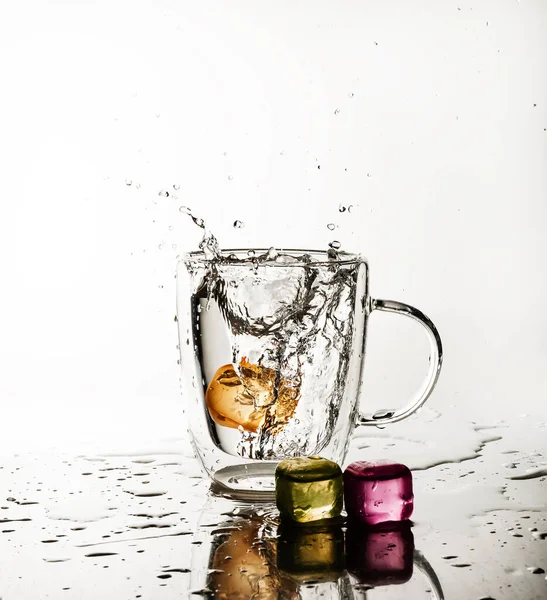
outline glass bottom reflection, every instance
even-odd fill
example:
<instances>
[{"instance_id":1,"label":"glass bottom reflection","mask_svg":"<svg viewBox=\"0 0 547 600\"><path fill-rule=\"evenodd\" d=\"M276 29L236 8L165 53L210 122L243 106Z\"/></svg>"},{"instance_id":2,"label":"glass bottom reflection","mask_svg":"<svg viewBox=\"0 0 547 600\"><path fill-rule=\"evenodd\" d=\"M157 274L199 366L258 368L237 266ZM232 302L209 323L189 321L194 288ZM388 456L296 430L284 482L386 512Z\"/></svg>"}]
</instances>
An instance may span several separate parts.
<instances>
[{"instance_id":1,"label":"glass bottom reflection","mask_svg":"<svg viewBox=\"0 0 547 600\"><path fill-rule=\"evenodd\" d=\"M190 580L190 597L206 597L218 600L302 600L316 598L354 600L367 598L373 600L387 586L393 586L388 593L400 597L424 598L442 600L443 594L438 578L427 561L414 547L414 537L409 522L387 524L371 527L349 523L345 524L342 519L305 525L280 522L274 505L239 505L223 498L209 498L201 516L192 547L192 570ZM412 577L416 569L425 575L424 579Z\"/></svg>"}]
</instances>

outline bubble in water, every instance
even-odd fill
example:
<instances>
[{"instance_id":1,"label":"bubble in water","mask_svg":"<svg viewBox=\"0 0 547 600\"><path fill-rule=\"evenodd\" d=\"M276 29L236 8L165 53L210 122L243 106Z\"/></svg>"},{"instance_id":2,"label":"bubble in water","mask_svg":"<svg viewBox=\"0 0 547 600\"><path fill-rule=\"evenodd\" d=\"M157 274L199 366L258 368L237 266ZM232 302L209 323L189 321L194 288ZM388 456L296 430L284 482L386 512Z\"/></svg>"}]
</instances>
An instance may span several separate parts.
<instances>
[{"instance_id":1,"label":"bubble in water","mask_svg":"<svg viewBox=\"0 0 547 600\"><path fill-rule=\"evenodd\" d=\"M335 250L339 250L341 246L341 244L339 241L335 240L333 240L333 241L329 243L329 247Z\"/></svg>"},{"instance_id":2,"label":"bubble in water","mask_svg":"<svg viewBox=\"0 0 547 600\"><path fill-rule=\"evenodd\" d=\"M180 185L176 183L174 185L173 183L173 188L174 190L178 190L180 189Z\"/></svg>"},{"instance_id":3,"label":"bubble in water","mask_svg":"<svg viewBox=\"0 0 547 600\"><path fill-rule=\"evenodd\" d=\"M340 204L339 207L339 212L341 212L342 213L346 211L346 207L344 205Z\"/></svg>"},{"instance_id":4,"label":"bubble in water","mask_svg":"<svg viewBox=\"0 0 547 600\"><path fill-rule=\"evenodd\" d=\"M242 221L238 220L237 220L233 222L233 227L237 229L240 229L244 227L244 223Z\"/></svg>"},{"instance_id":5,"label":"bubble in water","mask_svg":"<svg viewBox=\"0 0 547 600\"><path fill-rule=\"evenodd\" d=\"M161 191L157 194L161 197L169 197L169 192L166 190L159 190Z\"/></svg>"},{"instance_id":6,"label":"bubble in water","mask_svg":"<svg viewBox=\"0 0 547 600\"><path fill-rule=\"evenodd\" d=\"M328 225L327 223L327 228L332 231L333 230L334 230L336 226L335 225L334 223L329 223Z\"/></svg>"},{"instance_id":7,"label":"bubble in water","mask_svg":"<svg viewBox=\"0 0 547 600\"><path fill-rule=\"evenodd\" d=\"M132 180L130 179L125 179L125 183L127 186L131 186L132 184Z\"/></svg>"}]
</instances>

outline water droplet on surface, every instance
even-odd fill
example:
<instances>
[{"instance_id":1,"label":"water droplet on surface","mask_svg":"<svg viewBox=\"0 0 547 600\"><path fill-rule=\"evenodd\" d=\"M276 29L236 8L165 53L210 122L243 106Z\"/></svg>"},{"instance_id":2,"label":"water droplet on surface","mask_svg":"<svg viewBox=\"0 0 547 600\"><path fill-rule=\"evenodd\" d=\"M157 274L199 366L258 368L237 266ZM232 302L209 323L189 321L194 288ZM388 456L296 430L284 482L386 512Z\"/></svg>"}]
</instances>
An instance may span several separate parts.
<instances>
[{"instance_id":1,"label":"water droplet on surface","mask_svg":"<svg viewBox=\"0 0 547 600\"><path fill-rule=\"evenodd\" d=\"M238 220L237 220L233 222L233 227L237 229L240 229L244 227L244 223L242 221Z\"/></svg>"},{"instance_id":2,"label":"water droplet on surface","mask_svg":"<svg viewBox=\"0 0 547 600\"><path fill-rule=\"evenodd\" d=\"M169 197L169 192L166 190L159 190L161 191L157 194L161 197Z\"/></svg>"},{"instance_id":3,"label":"water droplet on surface","mask_svg":"<svg viewBox=\"0 0 547 600\"><path fill-rule=\"evenodd\" d=\"M334 223L329 223L328 225L327 223L327 228L332 231L333 230L334 230L336 226L335 225Z\"/></svg>"},{"instance_id":4,"label":"water droplet on surface","mask_svg":"<svg viewBox=\"0 0 547 600\"><path fill-rule=\"evenodd\" d=\"M546 571L542 568L538 567L527 567L527 571L528 571L532 574L544 574L545 572Z\"/></svg>"}]
</instances>

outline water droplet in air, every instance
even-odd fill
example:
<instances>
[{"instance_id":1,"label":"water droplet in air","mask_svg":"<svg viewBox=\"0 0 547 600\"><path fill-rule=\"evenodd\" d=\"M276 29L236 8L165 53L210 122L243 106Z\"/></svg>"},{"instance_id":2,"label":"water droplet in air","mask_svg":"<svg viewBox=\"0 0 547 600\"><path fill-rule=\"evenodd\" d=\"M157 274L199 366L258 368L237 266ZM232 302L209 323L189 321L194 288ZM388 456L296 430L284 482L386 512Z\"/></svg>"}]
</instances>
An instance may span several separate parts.
<instances>
[{"instance_id":1,"label":"water droplet in air","mask_svg":"<svg viewBox=\"0 0 547 600\"><path fill-rule=\"evenodd\" d=\"M171 225L168 227L169 231L172 231L173 230L173 226Z\"/></svg>"},{"instance_id":2,"label":"water droplet in air","mask_svg":"<svg viewBox=\"0 0 547 600\"><path fill-rule=\"evenodd\" d=\"M164 245L164 243L160 243L158 246L158 249L161 250L163 249Z\"/></svg>"},{"instance_id":3,"label":"water droplet in air","mask_svg":"<svg viewBox=\"0 0 547 600\"><path fill-rule=\"evenodd\" d=\"M329 247L335 250L336 250L340 249L341 245L341 244L339 241L335 240L329 243Z\"/></svg>"},{"instance_id":4,"label":"water droplet in air","mask_svg":"<svg viewBox=\"0 0 547 600\"><path fill-rule=\"evenodd\" d=\"M341 212L342 213L346 211L346 207L344 205L340 204L339 207L339 212Z\"/></svg>"},{"instance_id":5,"label":"water droplet in air","mask_svg":"<svg viewBox=\"0 0 547 600\"><path fill-rule=\"evenodd\" d=\"M238 220L237 220L233 222L233 227L239 229L244 227L244 223L242 221Z\"/></svg>"},{"instance_id":6,"label":"water droplet in air","mask_svg":"<svg viewBox=\"0 0 547 600\"><path fill-rule=\"evenodd\" d=\"M334 111L335 116L336 115L340 113L340 111L337 107Z\"/></svg>"},{"instance_id":7,"label":"water droplet in air","mask_svg":"<svg viewBox=\"0 0 547 600\"><path fill-rule=\"evenodd\" d=\"M141 185L140 183L137 183L135 187L138 189L140 189Z\"/></svg>"},{"instance_id":8,"label":"water droplet in air","mask_svg":"<svg viewBox=\"0 0 547 600\"><path fill-rule=\"evenodd\" d=\"M351 91L348 95L349 98L353 98L354 97L354 93L352 92Z\"/></svg>"},{"instance_id":9,"label":"water droplet in air","mask_svg":"<svg viewBox=\"0 0 547 600\"><path fill-rule=\"evenodd\" d=\"M169 197L169 192L166 190L159 190L161 191L157 194L161 197Z\"/></svg>"},{"instance_id":10,"label":"water droplet in air","mask_svg":"<svg viewBox=\"0 0 547 600\"><path fill-rule=\"evenodd\" d=\"M176 183L177 184L173 184L173 188L174 190L178 190L180 189L180 185Z\"/></svg>"},{"instance_id":11,"label":"water droplet in air","mask_svg":"<svg viewBox=\"0 0 547 600\"><path fill-rule=\"evenodd\" d=\"M328 225L327 223L327 228L332 231L333 230L334 230L336 226L334 225L336 224L330 223Z\"/></svg>"},{"instance_id":12,"label":"water droplet in air","mask_svg":"<svg viewBox=\"0 0 547 600\"><path fill-rule=\"evenodd\" d=\"M353 205L349 205L347 209L350 214L353 210Z\"/></svg>"},{"instance_id":13,"label":"water droplet in air","mask_svg":"<svg viewBox=\"0 0 547 600\"><path fill-rule=\"evenodd\" d=\"M228 178L228 180L231 180L229 181L233 180L233 176L231 175L229 175Z\"/></svg>"},{"instance_id":14,"label":"water droplet in air","mask_svg":"<svg viewBox=\"0 0 547 600\"><path fill-rule=\"evenodd\" d=\"M127 186L131 186L132 184L132 180L130 179L125 179L125 183Z\"/></svg>"}]
</instances>

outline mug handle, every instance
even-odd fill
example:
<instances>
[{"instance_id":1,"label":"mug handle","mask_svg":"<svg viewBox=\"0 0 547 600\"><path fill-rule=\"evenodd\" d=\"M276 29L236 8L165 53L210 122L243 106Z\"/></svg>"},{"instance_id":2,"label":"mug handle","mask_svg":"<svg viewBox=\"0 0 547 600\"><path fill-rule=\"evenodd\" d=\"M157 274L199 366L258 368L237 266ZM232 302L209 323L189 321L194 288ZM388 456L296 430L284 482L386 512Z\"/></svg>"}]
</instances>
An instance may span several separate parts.
<instances>
[{"instance_id":1,"label":"mug handle","mask_svg":"<svg viewBox=\"0 0 547 600\"><path fill-rule=\"evenodd\" d=\"M440 336L433 322L421 311L409 305L400 302L388 300L370 299L370 312L377 310L405 315L419 322L424 328L428 336L430 343L429 371L422 387L413 401L401 409L382 409L369 416L359 413L357 425L368 425L381 426L403 420L419 409L425 402L431 394L437 382L441 369L443 357L443 350Z\"/></svg>"}]
</instances>

